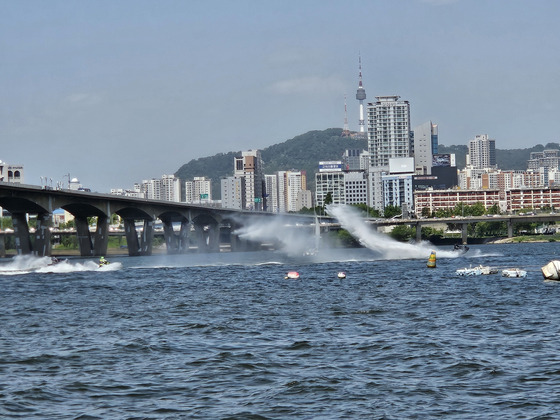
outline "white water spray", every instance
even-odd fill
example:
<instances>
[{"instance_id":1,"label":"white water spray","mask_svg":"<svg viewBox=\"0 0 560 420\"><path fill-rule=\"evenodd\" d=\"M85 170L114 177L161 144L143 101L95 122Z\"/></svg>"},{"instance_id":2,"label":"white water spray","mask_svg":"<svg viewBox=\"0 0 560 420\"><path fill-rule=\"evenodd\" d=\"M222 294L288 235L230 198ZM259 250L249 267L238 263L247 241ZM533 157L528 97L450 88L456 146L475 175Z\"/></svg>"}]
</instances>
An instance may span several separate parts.
<instances>
[{"instance_id":1,"label":"white water spray","mask_svg":"<svg viewBox=\"0 0 560 420\"><path fill-rule=\"evenodd\" d=\"M31 273L33 272L40 273L67 273L85 271L111 271L123 269L121 262L113 262L108 265L100 267L96 261L72 262L65 260L53 265L51 257L38 257L30 255L17 255L9 262L0 264L0 275L11 275Z\"/></svg>"},{"instance_id":2,"label":"white water spray","mask_svg":"<svg viewBox=\"0 0 560 420\"><path fill-rule=\"evenodd\" d=\"M437 249L432 245L424 242L416 244L404 243L395 240L386 235L379 233L366 224L357 211L349 206L339 205L329 205L327 208L328 213L338 219L342 227L345 229L363 245L377 254L380 259L405 259L428 258L431 251ZM458 252L443 250L437 250L437 255L442 257L453 258L458 256Z\"/></svg>"},{"instance_id":3,"label":"white water spray","mask_svg":"<svg viewBox=\"0 0 560 420\"><path fill-rule=\"evenodd\" d=\"M281 246L281 250L289 255L300 256L316 247L311 225L309 228L290 226L290 222L284 218L280 217L269 217L245 225L232 233L239 235L241 239L258 242L270 242Z\"/></svg>"}]
</instances>

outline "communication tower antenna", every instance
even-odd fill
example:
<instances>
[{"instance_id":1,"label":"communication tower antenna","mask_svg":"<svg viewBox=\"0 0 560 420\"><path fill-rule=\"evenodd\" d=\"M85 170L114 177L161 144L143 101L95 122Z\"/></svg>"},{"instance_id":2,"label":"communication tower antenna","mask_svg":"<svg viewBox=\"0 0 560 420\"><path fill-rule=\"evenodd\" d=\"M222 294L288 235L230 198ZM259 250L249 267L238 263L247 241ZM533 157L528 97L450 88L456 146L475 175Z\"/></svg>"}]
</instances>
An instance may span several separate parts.
<instances>
[{"instance_id":1,"label":"communication tower antenna","mask_svg":"<svg viewBox=\"0 0 560 420\"><path fill-rule=\"evenodd\" d=\"M349 137L350 135L349 127L348 123L347 108L347 103L346 99L347 97L345 94L344 99L344 126L342 134L343 137Z\"/></svg>"},{"instance_id":2,"label":"communication tower antenna","mask_svg":"<svg viewBox=\"0 0 560 420\"><path fill-rule=\"evenodd\" d=\"M356 98L359 102L359 132L361 136L365 135L364 107L363 102L366 98L365 88L363 88L362 79L361 55L359 55L359 84L356 95Z\"/></svg>"}]
</instances>

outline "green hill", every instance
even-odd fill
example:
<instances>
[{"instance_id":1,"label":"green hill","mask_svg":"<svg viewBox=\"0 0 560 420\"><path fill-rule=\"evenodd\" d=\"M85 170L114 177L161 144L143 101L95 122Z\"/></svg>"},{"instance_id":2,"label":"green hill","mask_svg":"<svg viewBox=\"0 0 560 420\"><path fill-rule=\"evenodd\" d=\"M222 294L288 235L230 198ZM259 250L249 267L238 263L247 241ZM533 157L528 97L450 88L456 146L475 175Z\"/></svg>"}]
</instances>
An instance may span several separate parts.
<instances>
[{"instance_id":1,"label":"green hill","mask_svg":"<svg viewBox=\"0 0 560 420\"><path fill-rule=\"evenodd\" d=\"M335 128L319 131L311 131L293 138L282 143L270 146L261 150L265 173L270 174L282 170L303 170L307 172L308 188L314 191L315 179L314 175L317 170L319 161L340 160L346 149L358 149L367 150L367 141L350 138L341 136L343 129ZM212 179L212 194L215 199L220 197L220 179L232 175L234 170L234 156L241 156L241 150L193 160L181 166L174 175L184 180L191 179L196 176L205 176Z\"/></svg>"},{"instance_id":2,"label":"green hill","mask_svg":"<svg viewBox=\"0 0 560 420\"><path fill-rule=\"evenodd\" d=\"M342 128L332 128L321 131L317 130L308 132L281 143L261 149L265 173L270 174L282 170L303 170L307 172L308 188L314 192L315 180L314 174L317 170L319 161L340 160L346 149L358 149L367 150L367 140L342 137ZM175 175L183 180L191 180L195 177L204 176L212 179L212 194L215 199L220 198L220 179L232 175L234 170L234 157L242 155L240 151L217 154L213 156L194 159L183 165L176 171ZM522 149L496 150L496 156L498 167L502 169L525 170L531 152L549 149L560 149L560 145L556 143L550 143L545 146L539 144L530 148ZM468 149L467 145L439 145L439 153L454 153L456 157L457 168L464 168Z\"/></svg>"}]
</instances>

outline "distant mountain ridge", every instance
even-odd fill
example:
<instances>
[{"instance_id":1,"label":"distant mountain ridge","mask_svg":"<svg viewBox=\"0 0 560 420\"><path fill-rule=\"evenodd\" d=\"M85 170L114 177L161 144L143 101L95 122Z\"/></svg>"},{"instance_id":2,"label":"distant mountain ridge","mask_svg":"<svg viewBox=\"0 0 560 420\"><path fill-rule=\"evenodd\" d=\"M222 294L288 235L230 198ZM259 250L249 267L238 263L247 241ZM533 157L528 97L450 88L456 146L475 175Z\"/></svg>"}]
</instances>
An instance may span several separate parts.
<instances>
[{"instance_id":1,"label":"distant mountain ridge","mask_svg":"<svg viewBox=\"0 0 560 420\"><path fill-rule=\"evenodd\" d=\"M314 191L315 181L315 173L318 169L318 161L340 160L346 149L356 149L367 150L367 140L342 137L342 128L330 128L325 130L314 130L297 136L284 142L261 149L265 174L271 174L281 170L303 170L307 171L308 188ZM234 157L242 155L240 151L217 154L213 156L194 159L183 165L175 172L175 176L185 180L191 180L195 177L205 176L212 179L212 192L214 199L218 199L220 195L220 179L225 177L232 176L234 171ZM496 149L496 156L498 167L502 169L523 170L527 168L527 162L531 152L540 151L547 149L560 149L560 145L556 143L549 143L544 146L540 144L527 149ZM469 147L465 145L438 145L439 153L454 153L456 157L457 168L464 168Z\"/></svg>"}]
</instances>

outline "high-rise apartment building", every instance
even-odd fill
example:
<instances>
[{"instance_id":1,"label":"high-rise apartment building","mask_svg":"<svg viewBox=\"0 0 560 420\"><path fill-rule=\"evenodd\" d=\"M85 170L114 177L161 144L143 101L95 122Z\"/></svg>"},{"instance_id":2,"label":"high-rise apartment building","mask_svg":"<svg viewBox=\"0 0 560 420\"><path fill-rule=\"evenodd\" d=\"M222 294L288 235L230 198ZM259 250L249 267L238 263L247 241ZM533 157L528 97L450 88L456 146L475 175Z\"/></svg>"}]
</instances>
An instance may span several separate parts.
<instances>
[{"instance_id":1,"label":"high-rise apartment building","mask_svg":"<svg viewBox=\"0 0 560 420\"><path fill-rule=\"evenodd\" d=\"M159 200L161 195L161 179L152 178L151 180L143 180L141 188L144 195L146 199Z\"/></svg>"},{"instance_id":2,"label":"high-rise apartment building","mask_svg":"<svg viewBox=\"0 0 560 420\"><path fill-rule=\"evenodd\" d=\"M161 180L160 199L161 200L177 202L181 202L181 181L173 175L163 175Z\"/></svg>"},{"instance_id":3,"label":"high-rise apartment building","mask_svg":"<svg viewBox=\"0 0 560 420\"><path fill-rule=\"evenodd\" d=\"M138 192L139 195L143 195L146 199L161 200L179 202L181 201L181 190L180 179L175 177L174 175L162 175L161 179L152 178L151 180L143 180Z\"/></svg>"},{"instance_id":4,"label":"high-rise apartment building","mask_svg":"<svg viewBox=\"0 0 560 420\"><path fill-rule=\"evenodd\" d=\"M188 203L198 204L203 203L210 203L212 200L212 190L211 179L204 177L194 177L192 181L185 181L185 202Z\"/></svg>"},{"instance_id":5,"label":"high-rise apartment building","mask_svg":"<svg viewBox=\"0 0 560 420\"><path fill-rule=\"evenodd\" d=\"M399 100L400 96L376 96L377 102L368 104L367 110L368 114L368 150L371 160L371 166L376 167L388 167L390 158L408 157L411 156L410 106L408 101L403 101Z\"/></svg>"},{"instance_id":6,"label":"high-rise apartment building","mask_svg":"<svg viewBox=\"0 0 560 420\"><path fill-rule=\"evenodd\" d=\"M236 157L234 159L234 176L245 178L245 200L247 209L252 210L263 210L264 188L265 178L264 180L263 164L260 150L251 150L242 152L242 156Z\"/></svg>"},{"instance_id":7,"label":"high-rise apartment building","mask_svg":"<svg viewBox=\"0 0 560 420\"><path fill-rule=\"evenodd\" d=\"M528 161L528 170L538 170L541 168L549 168L556 169L560 168L560 150L553 149L551 150L545 150L541 152L530 152L530 158Z\"/></svg>"},{"instance_id":8,"label":"high-rise apartment building","mask_svg":"<svg viewBox=\"0 0 560 420\"><path fill-rule=\"evenodd\" d=\"M276 174L277 208L277 212L293 212L301 210L302 206L306 207L307 201L301 198L301 192L307 190L307 177L305 171L298 171L293 170L289 171L278 171ZM267 180L267 189L270 182L272 182Z\"/></svg>"},{"instance_id":9,"label":"high-rise apartment building","mask_svg":"<svg viewBox=\"0 0 560 420\"><path fill-rule=\"evenodd\" d=\"M279 212L279 205L278 174L271 174L269 175L265 175L265 187L266 211L275 213Z\"/></svg>"},{"instance_id":10,"label":"high-rise apartment building","mask_svg":"<svg viewBox=\"0 0 560 420\"><path fill-rule=\"evenodd\" d=\"M306 171L287 171L287 181L286 185L287 187L285 193L287 200L286 199L287 209L288 212L295 212L301 210L301 192L307 189L306 186ZM298 204L298 197L300 197L300 200Z\"/></svg>"},{"instance_id":11,"label":"high-rise apartment building","mask_svg":"<svg viewBox=\"0 0 560 420\"><path fill-rule=\"evenodd\" d=\"M222 207L226 208L242 210L246 209L246 204L245 200L246 196L246 192L245 188L246 178L241 176L232 176L221 179L221 195Z\"/></svg>"},{"instance_id":12,"label":"high-rise apartment building","mask_svg":"<svg viewBox=\"0 0 560 420\"><path fill-rule=\"evenodd\" d=\"M487 134L476 135L475 138L469 141L469 164L474 168L482 169L489 168L497 168L496 159L495 140L489 138Z\"/></svg>"}]
</instances>

